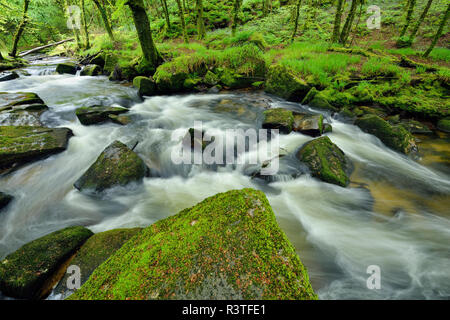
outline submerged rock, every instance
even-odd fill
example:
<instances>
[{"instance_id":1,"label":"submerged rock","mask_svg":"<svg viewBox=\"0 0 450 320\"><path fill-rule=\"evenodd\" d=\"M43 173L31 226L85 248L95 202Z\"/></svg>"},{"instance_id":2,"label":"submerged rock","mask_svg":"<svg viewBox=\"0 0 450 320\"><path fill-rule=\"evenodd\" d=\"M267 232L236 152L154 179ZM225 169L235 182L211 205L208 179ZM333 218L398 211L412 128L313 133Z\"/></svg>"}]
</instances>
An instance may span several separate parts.
<instances>
[{"instance_id":1,"label":"submerged rock","mask_svg":"<svg viewBox=\"0 0 450 320\"><path fill-rule=\"evenodd\" d=\"M84 107L76 109L76 115L80 121L84 125L92 125L104 122L110 120L110 115L119 115L128 112L128 109L121 107L117 107L95 106L90 107Z\"/></svg>"},{"instance_id":2,"label":"submerged rock","mask_svg":"<svg viewBox=\"0 0 450 320\"><path fill-rule=\"evenodd\" d=\"M95 162L74 185L79 191L91 191L100 192L116 186L124 186L132 182L139 182L146 176L148 169L144 162L137 154L122 143L118 141L115 141L102 152Z\"/></svg>"},{"instance_id":3,"label":"submerged rock","mask_svg":"<svg viewBox=\"0 0 450 320\"><path fill-rule=\"evenodd\" d=\"M48 293L51 278L54 274L93 233L89 230L80 226L76 226L57 231L26 244L16 251L8 255L4 260L0 262L0 291L7 296L22 299L35 299L44 298Z\"/></svg>"},{"instance_id":4,"label":"submerged rock","mask_svg":"<svg viewBox=\"0 0 450 320\"><path fill-rule=\"evenodd\" d=\"M100 66L93 64L89 65L86 65L88 66L84 67L80 74L82 76L97 76L101 74L102 72L102 70Z\"/></svg>"},{"instance_id":5,"label":"submerged rock","mask_svg":"<svg viewBox=\"0 0 450 320\"><path fill-rule=\"evenodd\" d=\"M13 196L6 194L2 192L0 192L0 211L7 206L13 200Z\"/></svg>"},{"instance_id":6,"label":"submerged rock","mask_svg":"<svg viewBox=\"0 0 450 320\"><path fill-rule=\"evenodd\" d=\"M274 65L269 68L265 85L265 92L273 94L279 96L287 100L292 100L301 101L307 94L310 88L306 82L302 79L295 75L293 71L284 66L280 65Z\"/></svg>"},{"instance_id":7,"label":"submerged rock","mask_svg":"<svg viewBox=\"0 0 450 320\"><path fill-rule=\"evenodd\" d=\"M278 129L282 133L289 134L293 130L294 120L294 116L292 111L280 108L274 108L276 109L271 109L264 111L264 119L262 127L265 129Z\"/></svg>"},{"instance_id":8,"label":"submerged rock","mask_svg":"<svg viewBox=\"0 0 450 320\"><path fill-rule=\"evenodd\" d=\"M296 156L299 160L307 165L313 176L318 178L323 181L345 187L349 184L349 178L346 172L349 167L349 161L341 149L331 141L329 137L325 136L311 141L305 144L299 151Z\"/></svg>"},{"instance_id":9,"label":"submerged rock","mask_svg":"<svg viewBox=\"0 0 450 320\"><path fill-rule=\"evenodd\" d=\"M151 78L140 76L134 78L133 82L133 86L137 88L138 89L138 93L141 97L146 96L150 96L155 95L157 90L156 85L156 84Z\"/></svg>"},{"instance_id":10,"label":"submerged rock","mask_svg":"<svg viewBox=\"0 0 450 320\"><path fill-rule=\"evenodd\" d=\"M68 141L72 134L72 130L65 128L51 128L41 127L19 126L0 126L0 171L8 170L19 165L38 160L43 158L63 151L67 148Z\"/></svg>"},{"instance_id":11,"label":"submerged rock","mask_svg":"<svg viewBox=\"0 0 450 320\"><path fill-rule=\"evenodd\" d=\"M7 71L5 72L0 72L0 82L13 80L19 78L19 75L14 71Z\"/></svg>"},{"instance_id":12,"label":"submerged rock","mask_svg":"<svg viewBox=\"0 0 450 320\"><path fill-rule=\"evenodd\" d=\"M400 125L392 125L378 116L369 114L364 116L360 118L355 121L355 125L361 128L364 132L375 135L377 137L386 145L391 148L402 153L407 154L413 151L417 150L417 148L414 137L405 128Z\"/></svg>"},{"instance_id":13,"label":"submerged rock","mask_svg":"<svg viewBox=\"0 0 450 320\"><path fill-rule=\"evenodd\" d=\"M56 72L60 74L70 74L75 75L77 72L78 68L76 64L74 63L70 63L70 62L68 63L64 63L58 64L56 68Z\"/></svg>"},{"instance_id":14,"label":"submerged rock","mask_svg":"<svg viewBox=\"0 0 450 320\"><path fill-rule=\"evenodd\" d=\"M293 131L295 131L309 136L316 137L322 135L324 127L323 119L323 115L305 115L296 114L294 117Z\"/></svg>"},{"instance_id":15,"label":"submerged rock","mask_svg":"<svg viewBox=\"0 0 450 320\"><path fill-rule=\"evenodd\" d=\"M80 284L83 285L88 279L95 269L110 257L115 252L122 247L123 244L143 229L141 228L134 228L132 229L117 229L96 234L89 238L75 255L69 264L78 266L80 268L81 274ZM67 281L71 274L66 273L53 292L53 294L62 294L62 299L66 298L73 293L73 290L67 288Z\"/></svg>"},{"instance_id":16,"label":"submerged rock","mask_svg":"<svg viewBox=\"0 0 450 320\"><path fill-rule=\"evenodd\" d=\"M86 283L68 299L74 300L95 299L254 299L317 299L309 281L307 272L296 253L294 248L278 225L271 207L263 192L250 189L244 189L222 193L206 199L192 208L186 209L143 230L126 243L105 262L97 268Z\"/></svg>"}]
</instances>

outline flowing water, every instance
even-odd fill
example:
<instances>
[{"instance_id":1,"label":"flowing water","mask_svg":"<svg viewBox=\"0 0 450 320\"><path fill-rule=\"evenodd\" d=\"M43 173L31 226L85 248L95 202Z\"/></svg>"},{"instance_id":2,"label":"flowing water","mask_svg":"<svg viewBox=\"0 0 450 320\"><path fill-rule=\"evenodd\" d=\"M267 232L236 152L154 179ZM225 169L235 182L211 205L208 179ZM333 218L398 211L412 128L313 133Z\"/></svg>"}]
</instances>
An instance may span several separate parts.
<instances>
[{"instance_id":1,"label":"flowing water","mask_svg":"<svg viewBox=\"0 0 450 320\"><path fill-rule=\"evenodd\" d=\"M219 192L247 187L260 189L265 192L280 224L308 269L313 286L321 299L450 299L450 183L449 136L421 137L422 153L414 160L389 150L376 138L361 131L355 126L330 118L334 131L329 136L352 160L355 168L348 189L326 184L305 173L294 179L290 173L305 171L293 155L298 148L313 138L297 133L280 136L281 147L290 154L281 160L281 174L271 183L249 176L244 166L225 166L213 168L172 164L170 155L177 142L170 140L174 129L193 127L195 121L202 121L205 129L260 128L264 104L296 110L309 109L305 106L287 102L258 93L199 94L176 96L157 96L141 101L132 87L111 82L105 77L85 77L53 74L58 59L43 59L22 71L20 79L0 83L0 92L36 92L50 108L40 119L48 127L68 127L75 132L66 151L41 161L30 164L8 175L0 177L0 189L15 196L14 202L0 216L0 259L29 241L70 225L83 225L96 232L125 227L147 226ZM104 148L116 140L132 145L139 141L135 150L151 169L153 177L146 178L143 184L114 189L99 199L85 195L73 188L73 184L95 160ZM114 104L129 107L133 122L125 127L110 123L94 126L81 126L75 115L75 108L97 104L108 105ZM367 268L373 264L381 269L381 289L370 290L367 286Z\"/></svg>"}]
</instances>

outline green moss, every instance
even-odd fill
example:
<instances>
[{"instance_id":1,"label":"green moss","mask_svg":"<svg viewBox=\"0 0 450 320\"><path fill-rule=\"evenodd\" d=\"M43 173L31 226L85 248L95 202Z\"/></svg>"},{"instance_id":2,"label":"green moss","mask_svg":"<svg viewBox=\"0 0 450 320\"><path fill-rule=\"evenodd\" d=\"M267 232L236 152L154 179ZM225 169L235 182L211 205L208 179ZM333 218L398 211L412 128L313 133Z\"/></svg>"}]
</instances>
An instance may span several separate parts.
<instances>
[{"instance_id":1,"label":"green moss","mask_svg":"<svg viewBox=\"0 0 450 320\"><path fill-rule=\"evenodd\" d=\"M58 64L56 68L56 72L60 74L71 74L75 75L77 71L77 67L75 63L60 63L62 64Z\"/></svg>"},{"instance_id":2,"label":"green moss","mask_svg":"<svg viewBox=\"0 0 450 320\"><path fill-rule=\"evenodd\" d=\"M100 66L94 64L92 65L88 65L81 71L80 75L83 76L95 76L100 75L102 70Z\"/></svg>"},{"instance_id":3,"label":"green moss","mask_svg":"<svg viewBox=\"0 0 450 320\"><path fill-rule=\"evenodd\" d=\"M276 129L280 130L280 132L288 134L293 130L294 121L294 117L292 111L280 108L271 109L264 111L264 116L263 129Z\"/></svg>"},{"instance_id":4,"label":"green moss","mask_svg":"<svg viewBox=\"0 0 450 320\"><path fill-rule=\"evenodd\" d=\"M300 101L304 99L310 89L306 82L300 78L291 70L284 66L280 65L272 65L269 69L265 86L265 91L272 94L276 95L288 100L293 100Z\"/></svg>"},{"instance_id":5,"label":"green moss","mask_svg":"<svg viewBox=\"0 0 450 320\"><path fill-rule=\"evenodd\" d=\"M203 82L208 85L210 86L214 86L219 83L219 77L214 73L208 70L204 77L204 78Z\"/></svg>"},{"instance_id":6,"label":"green moss","mask_svg":"<svg viewBox=\"0 0 450 320\"><path fill-rule=\"evenodd\" d=\"M76 109L76 115L80 121L84 125L92 125L104 122L110 120L109 115L117 115L122 114L128 112L128 109L121 107L115 107L95 106L90 107L83 107Z\"/></svg>"},{"instance_id":7,"label":"green moss","mask_svg":"<svg viewBox=\"0 0 450 320\"><path fill-rule=\"evenodd\" d=\"M45 283L52 275L93 233L85 227L70 227L50 234L26 244L0 262L0 289L5 295L17 298L33 299L41 297L41 291Z\"/></svg>"},{"instance_id":8,"label":"green moss","mask_svg":"<svg viewBox=\"0 0 450 320\"><path fill-rule=\"evenodd\" d=\"M437 126L438 129L445 132L450 132L450 118L445 118L447 119L442 119L438 121Z\"/></svg>"},{"instance_id":9,"label":"green moss","mask_svg":"<svg viewBox=\"0 0 450 320\"><path fill-rule=\"evenodd\" d=\"M205 200L193 207L182 211L176 215L157 222L136 235L96 270L80 290L69 298L73 300L82 299L241 299L317 299L309 282L307 273L293 247L277 224L272 210L264 194L260 191L245 189L220 194Z\"/></svg>"},{"instance_id":10,"label":"green moss","mask_svg":"<svg viewBox=\"0 0 450 320\"><path fill-rule=\"evenodd\" d=\"M153 79L141 76L140 76L133 78L133 86L137 88L138 88L138 92L140 96L151 96L155 94L157 89L156 84L153 80Z\"/></svg>"}]
</instances>

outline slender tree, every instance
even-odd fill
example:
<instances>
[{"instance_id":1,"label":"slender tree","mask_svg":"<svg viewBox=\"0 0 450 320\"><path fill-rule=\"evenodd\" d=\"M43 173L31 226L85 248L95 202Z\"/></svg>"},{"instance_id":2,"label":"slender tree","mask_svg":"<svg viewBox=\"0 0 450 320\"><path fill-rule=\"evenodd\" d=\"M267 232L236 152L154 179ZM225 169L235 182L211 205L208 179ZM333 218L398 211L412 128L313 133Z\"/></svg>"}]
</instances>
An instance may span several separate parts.
<instances>
[{"instance_id":1,"label":"slender tree","mask_svg":"<svg viewBox=\"0 0 450 320\"><path fill-rule=\"evenodd\" d=\"M445 26L449 18L450 14L450 2L449 2L445 13L444 16L443 16L436 34L435 35L430 46L424 54L423 56L426 57L428 57L430 53L431 53L442 34Z\"/></svg>"},{"instance_id":2,"label":"slender tree","mask_svg":"<svg viewBox=\"0 0 450 320\"><path fill-rule=\"evenodd\" d=\"M154 69L163 61L155 45L153 40L151 26L144 5L143 0L129 0L124 4L128 5L131 10L134 22L143 54L144 58L147 62L151 64Z\"/></svg>"},{"instance_id":3,"label":"slender tree","mask_svg":"<svg viewBox=\"0 0 450 320\"><path fill-rule=\"evenodd\" d=\"M358 14L358 18L353 32L353 36L351 41L350 46L354 44L353 43L355 39L356 33L359 23L360 23L363 11L363 7L364 5L366 0L360 0L360 9Z\"/></svg>"},{"instance_id":4,"label":"slender tree","mask_svg":"<svg viewBox=\"0 0 450 320\"><path fill-rule=\"evenodd\" d=\"M233 12L232 27L232 35L234 36L236 33L238 21L238 16L241 5L241 0L234 0Z\"/></svg>"},{"instance_id":5,"label":"slender tree","mask_svg":"<svg viewBox=\"0 0 450 320\"><path fill-rule=\"evenodd\" d=\"M295 10L294 30L291 38L291 42L293 42L297 33L298 27L299 18L300 14L300 9L302 1L303 0L297 0L297 2Z\"/></svg>"},{"instance_id":6,"label":"slender tree","mask_svg":"<svg viewBox=\"0 0 450 320\"><path fill-rule=\"evenodd\" d=\"M162 5L164 14L166 21L166 25L169 30L171 27L170 19L170 15L168 10L167 1L165 0L161 0Z\"/></svg>"},{"instance_id":7,"label":"slender tree","mask_svg":"<svg viewBox=\"0 0 450 320\"><path fill-rule=\"evenodd\" d=\"M333 33L332 38L332 42L338 42L340 34L341 24L343 9L343 4L344 0L337 0L337 6L334 23Z\"/></svg>"},{"instance_id":8,"label":"slender tree","mask_svg":"<svg viewBox=\"0 0 450 320\"><path fill-rule=\"evenodd\" d=\"M85 4L85 0L81 0L81 16L84 29L85 41L85 48L88 49L90 48L90 44L89 37L88 27L86 15Z\"/></svg>"},{"instance_id":9,"label":"slender tree","mask_svg":"<svg viewBox=\"0 0 450 320\"><path fill-rule=\"evenodd\" d=\"M17 51L18 43L23 33L25 28L28 21L27 11L29 6L30 0L24 0L24 6L22 20L18 27L16 32L13 38L13 45L10 53L8 54L12 57L16 57L17 53Z\"/></svg>"},{"instance_id":10,"label":"slender tree","mask_svg":"<svg viewBox=\"0 0 450 320\"><path fill-rule=\"evenodd\" d=\"M203 18L203 4L202 0L196 0L197 18L197 23L198 37L200 40L204 39L206 31L205 30L205 26Z\"/></svg>"},{"instance_id":11,"label":"slender tree","mask_svg":"<svg viewBox=\"0 0 450 320\"><path fill-rule=\"evenodd\" d=\"M114 36L108 18L107 13L104 7L100 4L99 0L93 0L99 11L104 24L106 30L111 41L114 42Z\"/></svg>"},{"instance_id":12,"label":"slender tree","mask_svg":"<svg viewBox=\"0 0 450 320\"><path fill-rule=\"evenodd\" d=\"M353 23L356 14L356 10L359 2L358 0L352 0L352 4L343 28L341 32L340 39L340 43L344 45L345 45L348 39Z\"/></svg>"},{"instance_id":13,"label":"slender tree","mask_svg":"<svg viewBox=\"0 0 450 320\"><path fill-rule=\"evenodd\" d=\"M408 42L412 44L416 36L421 24L422 24L432 4L433 0L428 0L428 1L420 17L410 34Z\"/></svg>"},{"instance_id":14,"label":"slender tree","mask_svg":"<svg viewBox=\"0 0 450 320\"><path fill-rule=\"evenodd\" d=\"M400 38L404 36L405 35L407 30L410 25L414 11L415 3L416 5L416 0L409 0L407 4L407 11L405 21L405 23L400 33Z\"/></svg>"},{"instance_id":15,"label":"slender tree","mask_svg":"<svg viewBox=\"0 0 450 320\"><path fill-rule=\"evenodd\" d=\"M176 0L179 12L179 14L181 21L182 28L184 41L185 43L189 43L189 39L187 33L185 20L183 7L181 1L182 0Z\"/></svg>"}]
</instances>

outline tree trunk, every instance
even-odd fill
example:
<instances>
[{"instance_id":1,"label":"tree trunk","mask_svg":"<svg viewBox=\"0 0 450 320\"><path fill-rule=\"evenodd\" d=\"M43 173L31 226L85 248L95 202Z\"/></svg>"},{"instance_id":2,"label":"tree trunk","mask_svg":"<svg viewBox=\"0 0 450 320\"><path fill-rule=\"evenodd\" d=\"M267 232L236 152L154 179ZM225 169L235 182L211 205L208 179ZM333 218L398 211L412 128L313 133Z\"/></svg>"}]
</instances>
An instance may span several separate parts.
<instances>
[{"instance_id":1,"label":"tree trunk","mask_svg":"<svg viewBox=\"0 0 450 320\"><path fill-rule=\"evenodd\" d=\"M345 45L348 39L353 23L355 16L358 3L358 0L352 0L351 8L341 33L340 40L341 44Z\"/></svg>"},{"instance_id":2,"label":"tree trunk","mask_svg":"<svg viewBox=\"0 0 450 320\"><path fill-rule=\"evenodd\" d=\"M178 6L179 12L179 14L181 21L182 28L184 41L185 43L189 43L189 39L187 33L185 20L183 7L181 3L181 0L176 0Z\"/></svg>"},{"instance_id":3,"label":"tree trunk","mask_svg":"<svg viewBox=\"0 0 450 320\"><path fill-rule=\"evenodd\" d=\"M204 39L205 35L205 27L203 17L203 4L202 0L196 0L197 16L197 21L198 37L200 40Z\"/></svg>"},{"instance_id":4,"label":"tree trunk","mask_svg":"<svg viewBox=\"0 0 450 320\"><path fill-rule=\"evenodd\" d=\"M358 14L358 18L353 32L353 36L351 41L350 46L353 45L357 31L358 26L360 22L363 10L363 5L365 4L365 0L360 0L360 9Z\"/></svg>"},{"instance_id":5,"label":"tree trunk","mask_svg":"<svg viewBox=\"0 0 450 320\"><path fill-rule=\"evenodd\" d=\"M166 21L166 25L169 30L171 27L170 21L170 17L166 0L161 0Z\"/></svg>"},{"instance_id":6,"label":"tree trunk","mask_svg":"<svg viewBox=\"0 0 450 320\"><path fill-rule=\"evenodd\" d=\"M106 30L111 41L114 42L114 36L108 19L107 14L105 10L99 2L99 0L93 0L98 9L100 13Z\"/></svg>"},{"instance_id":7,"label":"tree trunk","mask_svg":"<svg viewBox=\"0 0 450 320\"><path fill-rule=\"evenodd\" d=\"M158 65L163 61L154 43L150 24L144 5L143 0L129 0L126 4L130 7L141 47L143 54L144 59L149 63L156 69Z\"/></svg>"},{"instance_id":8,"label":"tree trunk","mask_svg":"<svg viewBox=\"0 0 450 320\"><path fill-rule=\"evenodd\" d=\"M426 57L428 57L430 53L431 53L442 34L445 26L450 14L450 3L449 3L445 14L443 17L438 30L430 46L423 56Z\"/></svg>"},{"instance_id":9,"label":"tree trunk","mask_svg":"<svg viewBox=\"0 0 450 320\"><path fill-rule=\"evenodd\" d=\"M270 0L262 0L263 2L263 17L267 16L267 15L269 12L270 2L269 4Z\"/></svg>"},{"instance_id":10,"label":"tree trunk","mask_svg":"<svg viewBox=\"0 0 450 320\"><path fill-rule=\"evenodd\" d=\"M88 49L90 48L89 34L85 8L85 0L81 0L81 10L82 8L81 15L82 21L84 29L85 37L85 48Z\"/></svg>"},{"instance_id":11,"label":"tree trunk","mask_svg":"<svg viewBox=\"0 0 450 320\"><path fill-rule=\"evenodd\" d=\"M428 0L428 1L417 23L414 27L414 28L411 32L410 36L409 37L409 42L412 44L419 29L421 24L422 24L430 8L433 1L434 0Z\"/></svg>"},{"instance_id":12,"label":"tree trunk","mask_svg":"<svg viewBox=\"0 0 450 320\"><path fill-rule=\"evenodd\" d=\"M13 44L11 52L8 54L12 57L16 57L17 51L18 43L23 33L28 20L27 15L28 8L29 6L30 0L25 0L24 3L24 7L22 20L18 27L13 39Z\"/></svg>"},{"instance_id":13,"label":"tree trunk","mask_svg":"<svg viewBox=\"0 0 450 320\"><path fill-rule=\"evenodd\" d=\"M300 13L300 9L302 1L303 0L297 0L295 15L294 28L294 30L291 38L291 42L293 42L295 38L298 28L299 17Z\"/></svg>"},{"instance_id":14,"label":"tree trunk","mask_svg":"<svg viewBox=\"0 0 450 320\"><path fill-rule=\"evenodd\" d=\"M236 33L238 21L238 16L241 5L241 0L234 0L233 12L232 27L232 35L234 36Z\"/></svg>"},{"instance_id":15,"label":"tree trunk","mask_svg":"<svg viewBox=\"0 0 450 320\"><path fill-rule=\"evenodd\" d=\"M340 28L342 16L343 6L343 0L337 0L337 7L335 17L333 32L332 38L332 42L337 42L339 38L340 32Z\"/></svg>"},{"instance_id":16,"label":"tree trunk","mask_svg":"<svg viewBox=\"0 0 450 320\"><path fill-rule=\"evenodd\" d=\"M411 22L414 10L415 4L416 4L416 0L409 0L408 2L407 9L406 20L404 25L402 29L400 34L400 38L404 36Z\"/></svg>"}]
</instances>

